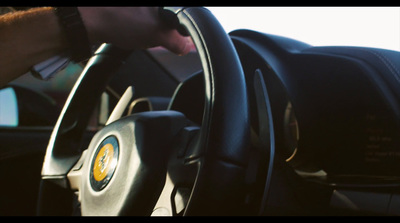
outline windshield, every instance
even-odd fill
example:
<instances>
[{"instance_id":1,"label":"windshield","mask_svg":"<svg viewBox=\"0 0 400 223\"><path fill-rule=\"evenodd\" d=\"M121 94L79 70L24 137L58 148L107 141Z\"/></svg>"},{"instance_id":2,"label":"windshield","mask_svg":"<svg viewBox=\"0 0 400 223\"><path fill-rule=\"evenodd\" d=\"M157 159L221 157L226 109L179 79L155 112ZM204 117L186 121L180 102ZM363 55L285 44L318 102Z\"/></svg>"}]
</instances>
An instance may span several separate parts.
<instances>
[{"instance_id":1,"label":"windshield","mask_svg":"<svg viewBox=\"0 0 400 223\"><path fill-rule=\"evenodd\" d=\"M206 7L213 13L223 26L227 33L236 29L250 29L262 32L291 38L316 46L358 46L380 48L400 51L400 7Z\"/></svg>"}]
</instances>

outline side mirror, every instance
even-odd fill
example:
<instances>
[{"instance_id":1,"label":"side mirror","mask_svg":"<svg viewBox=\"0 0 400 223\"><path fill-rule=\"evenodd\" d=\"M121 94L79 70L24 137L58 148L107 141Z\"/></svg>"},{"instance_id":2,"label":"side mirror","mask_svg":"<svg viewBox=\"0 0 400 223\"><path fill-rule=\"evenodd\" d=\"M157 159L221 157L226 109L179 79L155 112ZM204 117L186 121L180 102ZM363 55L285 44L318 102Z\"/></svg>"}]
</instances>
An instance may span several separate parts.
<instances>
[{"instance_id":1,"label":"side mirror","mask_svg":"<svg viewBox=\"0 0 400 223\"><path fill-rule=\"evenodd\" d=\"M0 92L0 126L13 127L19 126L18 125L18 105L16 93L12 87L6 87L8 88L1 89Z\"/></svg>"}]
</instances>

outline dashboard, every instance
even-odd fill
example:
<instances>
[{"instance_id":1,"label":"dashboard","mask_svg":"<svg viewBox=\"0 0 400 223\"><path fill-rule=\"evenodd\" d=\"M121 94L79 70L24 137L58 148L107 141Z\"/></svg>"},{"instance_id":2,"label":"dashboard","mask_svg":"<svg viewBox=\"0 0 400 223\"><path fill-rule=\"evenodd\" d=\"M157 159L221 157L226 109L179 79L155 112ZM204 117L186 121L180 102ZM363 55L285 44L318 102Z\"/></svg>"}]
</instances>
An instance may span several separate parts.
<instances>
[{"instance_id":1,"label":"dashboard","mask_svg":"<svg viewBox=\"0 0 400 223\"><path fill-rule=\"evenodd\" d=\"M236 48L244 70L249 98L252 132L252 145L256 154L251 162L257 164L253 175L251 186L253 192L250 197L249 206L258 206L260 214L267 215L291 214L296 215L338 215L381 214L400 215L400 91L399 82L400 53L394 51L357 47L313 47L305 43L286 38L248 30L237 30L229 33ZM196 124L201 123L204 97L204 83L199 72L179 84L169 108L180 111Z\"/></svg>"}]
</instances>

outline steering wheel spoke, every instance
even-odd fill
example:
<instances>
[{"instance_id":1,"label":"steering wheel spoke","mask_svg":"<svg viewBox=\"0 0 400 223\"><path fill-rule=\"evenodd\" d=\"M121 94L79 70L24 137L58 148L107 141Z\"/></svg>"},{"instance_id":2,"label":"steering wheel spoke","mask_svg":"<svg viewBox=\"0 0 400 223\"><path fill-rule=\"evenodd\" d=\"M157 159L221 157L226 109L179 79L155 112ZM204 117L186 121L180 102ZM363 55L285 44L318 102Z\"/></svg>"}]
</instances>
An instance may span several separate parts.
<instances>
[{"instance_id":1,"label":"steering wheel spoke","mask_svg":"<svg viewBox=\"0 0 400 223\"><path fill-rule=\"evenodd\" d=\"M80 190L82 174L83 165L87 155L87 150L84 150L80 158L77 162L68 173L67 176L70 187L70 189L74 191L78 191Z\"/></svg>"},{"instance_id":2,"label":"steering wheel spoke","mask_svg":"<svg viewBox=\"0 0 400 223\"><path fill-rule=\"evenodd\" d=\"M174 147L168 162L168 166L165 183L163 189L151 215L154 216L179 216L183 214L189 200L190 196L199 168L199 162L197 162L201 157L201 155L192 152L196 151L195 147L199 132L200 132L200 128L196 126L187 126L182 129L177 136L174 145ZM196 156L196 159L192 158Z\"/></svg>"}]
</instances>

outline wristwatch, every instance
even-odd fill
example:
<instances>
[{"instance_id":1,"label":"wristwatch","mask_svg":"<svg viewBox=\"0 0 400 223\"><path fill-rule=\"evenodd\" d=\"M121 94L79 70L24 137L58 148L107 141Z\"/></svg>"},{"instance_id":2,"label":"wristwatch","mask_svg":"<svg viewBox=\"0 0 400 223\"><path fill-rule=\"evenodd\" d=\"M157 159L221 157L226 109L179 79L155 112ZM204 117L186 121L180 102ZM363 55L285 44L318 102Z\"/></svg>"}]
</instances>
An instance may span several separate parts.
<instances>
[{"instance_id":1,"label":"wristwatch","mask_svg":"<svg viewBox=\"0 0 400 223\"><path fill-rule=\"evenodd\" d=\"M92 54L92 49L88 39L87 32L84 25L81 17L77 7L55 7L55 13L59 19L62 26L68 42L70 47L68 51L66 52L48 59L32 67L30 71L33 76L42 80L46 80L50 79L59 71L65 68L69 64L71 60L76 63L81 62L90 58Z\"/></svg>"},{"instance_id":2,"label":"wristwatch","mask_svg":"<svg viewBox=\"0 0 400 223\"><path fill-rule=\"evenodd\" d=\"M80 62L87 59L91 56L91 49L89 41L85 27L82 20L81 16L77 7L56 7L55 10L56 15L57 15L65 33L70 46L71 54L71 59L75 62Z\"/></svg>"}]
</instances>

